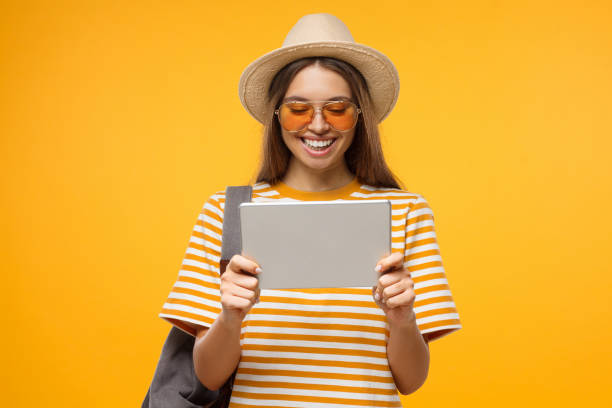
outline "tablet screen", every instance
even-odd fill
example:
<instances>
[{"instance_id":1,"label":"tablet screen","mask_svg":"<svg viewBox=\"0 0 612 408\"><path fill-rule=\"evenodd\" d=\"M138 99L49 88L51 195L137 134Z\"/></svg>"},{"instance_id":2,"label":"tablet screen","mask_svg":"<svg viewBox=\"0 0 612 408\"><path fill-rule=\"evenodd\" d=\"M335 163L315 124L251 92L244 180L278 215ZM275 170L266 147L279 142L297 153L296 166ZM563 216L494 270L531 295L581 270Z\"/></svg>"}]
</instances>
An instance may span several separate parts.
<instances>
[{"instance_id":1,"label":"tablet screen","mask_svg":"<svg viewBox=\"0 0 612 408\"><path fill-rule=\"evenodd\" d=\"M376 284L378 276L374 269L378 261L391 253L391 204L389 200L356 200L352 201L331 201L243 203L240 207L242 250L244 255L253 259L260 265L262 272L259 276L261 289L268 289L346 287L370 287Z\"/></svg>"}]
</instances>

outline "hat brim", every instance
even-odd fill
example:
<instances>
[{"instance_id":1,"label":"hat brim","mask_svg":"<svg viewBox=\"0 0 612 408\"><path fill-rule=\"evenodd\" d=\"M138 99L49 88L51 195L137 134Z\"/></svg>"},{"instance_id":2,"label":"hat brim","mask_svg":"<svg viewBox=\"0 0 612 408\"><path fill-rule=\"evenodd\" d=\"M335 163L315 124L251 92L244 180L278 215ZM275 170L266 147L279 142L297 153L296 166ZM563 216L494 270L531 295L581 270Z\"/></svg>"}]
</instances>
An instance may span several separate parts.
<instances>
[{"instance_id":1,"label":"hat brim","mask_svg":"<svg viewBox=\"0 0 612 408\"><path fill-rule=\"evenodd\" d=\"M279 70L288 64L301 58L318 56L335 58L349 63L362 73L366 81L374 106L374 114L379 123L389 114L395 105L399 94L399 76L395 67L388 57L373 48L361 44L342 41L324 41L283 47L268 53L253 61L242 73L239 83L239 96L241 102L247 111L259 122L264 123L266 117L269 113L266 104L266 97L270 83Z\"/></svg>"}]
</instances>

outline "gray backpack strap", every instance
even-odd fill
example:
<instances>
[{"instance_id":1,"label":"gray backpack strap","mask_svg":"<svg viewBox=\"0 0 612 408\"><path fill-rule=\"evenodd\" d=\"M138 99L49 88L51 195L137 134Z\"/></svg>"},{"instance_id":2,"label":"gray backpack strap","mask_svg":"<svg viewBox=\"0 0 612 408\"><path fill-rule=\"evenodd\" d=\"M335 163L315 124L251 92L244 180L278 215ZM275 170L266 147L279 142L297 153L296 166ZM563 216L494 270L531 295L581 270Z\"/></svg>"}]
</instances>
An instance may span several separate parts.
<instances>
[{"instance_id":1,"label":"gray backpack strap","mask_svg":"<svg viewBox=\"0 0 612 408\"><path fill-rule=\"evenodd\" d=\"M220 274L224 273L229 262L232 257L237 254L241 254L242 250L241 228L239 207L241 203L250 201L252 194L252 186L228 186L226 189L225 199L222 238L222 246L220 264ZM236 371L234 372L218 391L219 395L211 408L224 408L229 407Z\"/></svg>"},{"instance_id":2,"label":"gray backpack strap","mask_svg":"<svg viewBox=\"0 0 612 408\"><path fill-rule=\"evenodd\" d=\"M220 274L224 273L228 263L232 256L241 253L242 249L239 208L240 204L251 200L252 190L252 186L228 186L226 190L225 201L223 227L222 245L220 265Z\"/></svg>"},{"instance_id":3,"label":"gray backpack strap","mask_svg":"<svg viewBox=\"0 0 612 408\"><path fill-rule=\"evenodd\" d=\"M173 326L170 331L162 350L160 358L149 389L142 404L142 408L199 408L203 407L218 408L228 407L232 389L234 375L217 391L208 390L199 381L195 373L193 365L193 355L194 337ZM251 186L227 187L226 195L223 226L221 268L222 274L233 255L242 253L239 213L239 204L250 201L252 192Z\"/></svg>"}]
</instances>

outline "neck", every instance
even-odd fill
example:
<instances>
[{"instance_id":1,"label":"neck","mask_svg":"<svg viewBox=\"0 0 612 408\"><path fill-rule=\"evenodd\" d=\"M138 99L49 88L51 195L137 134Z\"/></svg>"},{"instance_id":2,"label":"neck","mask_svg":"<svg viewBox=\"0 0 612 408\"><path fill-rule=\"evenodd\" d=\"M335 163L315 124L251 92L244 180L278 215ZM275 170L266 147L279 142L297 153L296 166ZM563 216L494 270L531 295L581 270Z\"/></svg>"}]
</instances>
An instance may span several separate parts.
<instances>
[{"instance_id":1,"label":"neck","mask_svg":"<svg viewBox=\"0 0 612 408\"><path fill-rule=\"evenodd\" d=\"M299 164L297 160L291 159L286 173L282 180L287 185L292 188L297 190L314 192L332 190L340 188L350 183L354 176L349 170L344 161L340 165L335 168L322 170L307 168Z\"/></svg>"}]
</instances>

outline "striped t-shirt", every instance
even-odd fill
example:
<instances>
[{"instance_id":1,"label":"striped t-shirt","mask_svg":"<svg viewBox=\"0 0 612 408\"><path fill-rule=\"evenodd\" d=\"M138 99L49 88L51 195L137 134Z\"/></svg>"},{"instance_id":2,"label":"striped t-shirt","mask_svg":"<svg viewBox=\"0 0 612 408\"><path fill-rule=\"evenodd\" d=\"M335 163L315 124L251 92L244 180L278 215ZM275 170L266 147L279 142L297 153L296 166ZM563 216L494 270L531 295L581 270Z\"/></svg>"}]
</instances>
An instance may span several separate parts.
<instances>
[{"instance_id":1,"label":"striped t-shirt","mask_svg":"<svg viewBox=\"0 0 612 408\"><path fill-rule=\"evenodd\" d=\"M400 401L387 360L386 347L389 334L384 313L373 301L371 287L357 288L262 290L259 303L254 305L243 321L240 342L242 351L229 407L401 407ZM416 295L414 305L418 328L429 341L459 329L461 325L445 274L435 234L433 212L421 195L391 188L376 188L354 181L339 189L322 192L307 192L295 190L283 183L276 184L256 183L253 187L252 202L389 199L392 204L392 252L404 252L405 267L410 271ZM221 311L219 267L225 193L221 191L211 196L204 205L192 233L177 280L159 316L195 336L192 324L209 327Z\"/></svg>"}]
</instances>

